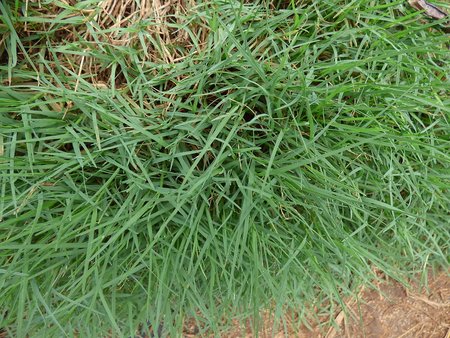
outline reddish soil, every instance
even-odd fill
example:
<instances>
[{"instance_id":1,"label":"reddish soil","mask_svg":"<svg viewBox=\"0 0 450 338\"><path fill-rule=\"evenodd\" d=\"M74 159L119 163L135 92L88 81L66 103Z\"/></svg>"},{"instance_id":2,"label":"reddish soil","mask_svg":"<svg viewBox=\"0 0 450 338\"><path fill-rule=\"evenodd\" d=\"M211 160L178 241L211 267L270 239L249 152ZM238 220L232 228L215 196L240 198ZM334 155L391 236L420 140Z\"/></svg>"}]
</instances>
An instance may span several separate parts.
<instances>
[{"instance_id":1,"label":"reddish soil","mask_svg":"<svg viewBox=\"0 0 450 338\"><path fill-rule=\"evenodd\" d=\"M345 302L349 309L347 317L342 310L334 315L335 325L319 329L317 325L312 331L304 327L296 330L290 327L285 330L272 331L273 321L266 319L257 337L266 338L296 337L301 338L418 338L450 338L450 274L442 273L438 276L429 278L427 288L420 288L417 283L411 282L413 288L407 289L399 283L389 279L377 285L379 290L362 288L356 297ZM242 337L249 338L257 336L248 329L244 330L240 328L235 331L224 334L221 337L232 338L238 338ZM195 337L199 336L186 334L185 337Z\"/></svg>"},{"instance_id":2,"label":"reddish soil","mask_svg":"<svg viewBox=\"0 0 450 338\"><path fill-rule=\"evenodd\" d=\"M450 338L450 279L449 275L442 274L430 280L428 290L422 290L416 285L412 290L408 290L398 283L388 281L380 285L380 292L366 289L361 292L361 301L358 309L357 303L351 307L352 319L341 321L340 330L331 330L326 338L337 337L365 337L369 338L382 337L397 337Z\"/></svg>"}]
</instances>

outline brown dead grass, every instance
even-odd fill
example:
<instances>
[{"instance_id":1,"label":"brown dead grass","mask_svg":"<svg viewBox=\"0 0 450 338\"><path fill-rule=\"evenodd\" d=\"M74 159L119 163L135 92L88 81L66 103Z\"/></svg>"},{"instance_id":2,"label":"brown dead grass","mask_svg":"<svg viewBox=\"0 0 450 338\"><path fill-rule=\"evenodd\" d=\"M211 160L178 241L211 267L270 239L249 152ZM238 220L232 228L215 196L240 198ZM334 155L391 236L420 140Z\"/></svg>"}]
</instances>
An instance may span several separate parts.
<instances>
[{"instance_id":1,"label":"brown dead grass","mask_svg":"<svg viewBox=\"0 0 450 338\"><path fill-rule=\"evenodd\" d=\"M145 25L145 29L149 36L155 40L146 39L146 43L147 49L145 54L147 58L153 61L158 61L162 59L165 63L174 63L179 61L190 54L185 54L181 50L187 51L196 46L202 45L206 39L208 32L206 25L194 24L189 25L186 19L194 8L196 4L194 0L141 0L139 5L135 0L126 0L122 1L114 0L106 0L101 2L101 9L100 14L96 16L96 20L100 28L110 31L107 35L108 41L114 45L129 46L134 46L140 43L137 33L129 29L148 20ZM193 34L189 34L187 29L180 29L179 26L187 26ZM160 42L161 49L155 45L153 41Z\"/></svg>"},{"instance_id":2,"label":"brown dead grass","mask_svg":"<svg viewBox=\"0 0 450 338\"><path fill-rule=\"evenodd\" d=\"M76 10L72 7L78 2L74 0L63 0L59 2L51 2L43 4L39 1L27 0L25 4L25 11L18 14L24 17L15 27L20 38L27 38L31 35L41 34L49 36L53 47L63 46L67 44L76 44L83 54L47 53L45 57L49 62L53 61L88 81L97 85L103 85L113 81L117 87L127 84L120 67L113 72L109 64L95 56L102 47L109 49L122 48L122 51L131 50L139 52L138 61L143 63L147 61L158 64L174 64L183 60L188 56L199 52L204 46L209 33L208 27L203 18L196 16L196 0L105 0L100 2L98 8L94 8ZM62 17L69 18L75 16L82 18L80 24L55 24L51 21ZM25 46L28 54L32 55L39 52L39 42ZM137 61L130 59L126 52L122 52L122 64L129 65ZM32 20L28 21L28 17L37 17L46 19L41 21ZM18 54L19 61L25 59L24 55ZM65 74L70 76L69 71ZM115 78L111 79L113 73Z\"/></svg>"}]
</instances>

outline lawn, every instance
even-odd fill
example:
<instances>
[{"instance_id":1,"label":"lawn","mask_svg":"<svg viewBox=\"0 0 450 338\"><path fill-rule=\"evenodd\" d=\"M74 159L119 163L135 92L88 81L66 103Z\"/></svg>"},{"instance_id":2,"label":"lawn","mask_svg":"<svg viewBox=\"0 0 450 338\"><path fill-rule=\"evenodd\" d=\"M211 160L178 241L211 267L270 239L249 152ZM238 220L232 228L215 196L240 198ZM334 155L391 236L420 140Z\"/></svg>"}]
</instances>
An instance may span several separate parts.
<instances>
[{"instance_id":1,"label":"lawn","mask_svg":"<svg viewBox=\"0 0 450 338\"><path fill-rule=\"evenodd\" d=\"M140 324L147 323L163 335L179 336L185 322L194 321L202 334L217 335L251 317L256 333L260 314L267 311L282 321L311 324L324 313L333 313L359 285L370 285L381 273L405 283L408 277L449 268L450 221L450 54L445 20L429 20L405 1L342 0L268 1L205 0L49 1L0 1L0 328L12 337L132 337Z\"/></svg>"}]
</instances>

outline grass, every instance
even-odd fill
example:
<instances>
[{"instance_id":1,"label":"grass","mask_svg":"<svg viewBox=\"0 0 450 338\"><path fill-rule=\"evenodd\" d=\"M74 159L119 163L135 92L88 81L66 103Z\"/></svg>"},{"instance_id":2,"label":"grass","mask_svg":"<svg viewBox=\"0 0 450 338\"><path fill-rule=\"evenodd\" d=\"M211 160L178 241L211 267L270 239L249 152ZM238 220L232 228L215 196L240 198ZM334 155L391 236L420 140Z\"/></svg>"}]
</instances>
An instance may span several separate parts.
<instances>
[{"instance_id":1,"label":"grass","mask_svg":"<svg viewBox=\"0 0 450 338\"><path fill-rule=\"evenodd\" d=\"M264 308L286 322L304 322L309 308L320 307L316 319L331 311L361 283L371 283L378 270L398 280L425 270L449 267L450 153L450 117L448 37L442 33L443 21L423 21L422 16L403 1L275 1L267 3L221 0L174 2L154 7L150 1L69 1L16 1L0 1L0 300L1 326L14 337L100 337L109 334L122 337L133 335L140 323L164 323L164 333L179 334L185 319L194 318L202 332L217 334L250 317L256 319Z\"/></svg>"}]
</instances>

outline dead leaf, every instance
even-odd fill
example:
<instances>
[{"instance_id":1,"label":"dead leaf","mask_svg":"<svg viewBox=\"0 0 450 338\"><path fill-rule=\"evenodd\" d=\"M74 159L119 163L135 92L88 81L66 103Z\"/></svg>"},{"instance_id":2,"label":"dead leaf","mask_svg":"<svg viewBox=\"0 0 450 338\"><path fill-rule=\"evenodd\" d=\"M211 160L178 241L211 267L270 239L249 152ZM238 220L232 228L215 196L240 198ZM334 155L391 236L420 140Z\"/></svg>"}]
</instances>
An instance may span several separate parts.
<instances>
[{"instance_id":1,"label":"dead leaf","mask_svg":"<svg viewBox=\"0 0 450 338\"><path fill-rule=\"evenodd\" d=\"M426 15L434 19L442 19L448 17L448 15L445 11L434 5L427 2L428 1L422 0L408 0L409 4L413 7L419 10L423 10Z\"/></svg>"}]
</instances>

